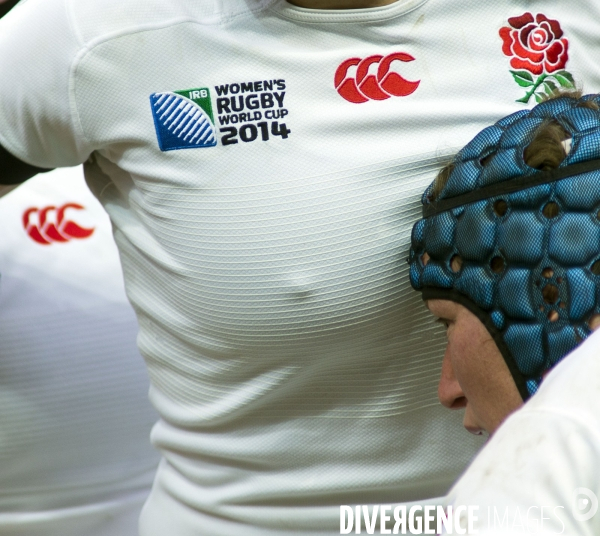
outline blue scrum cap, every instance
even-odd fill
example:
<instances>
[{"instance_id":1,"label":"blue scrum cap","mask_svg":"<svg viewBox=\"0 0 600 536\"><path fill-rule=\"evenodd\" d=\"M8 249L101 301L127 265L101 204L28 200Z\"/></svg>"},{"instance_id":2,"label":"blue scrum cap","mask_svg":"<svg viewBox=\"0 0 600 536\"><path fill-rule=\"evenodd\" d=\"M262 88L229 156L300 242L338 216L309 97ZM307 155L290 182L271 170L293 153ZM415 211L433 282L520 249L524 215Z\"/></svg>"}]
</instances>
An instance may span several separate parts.
<instances>
[{"instance_id":1,"label":"blue scrum cap","mask_svg":"<svg viewBox=\"0 0 600 536\"><path fill-rule=\"evenodd\" d=\"M588 95L581 98L560 97L508 116L482 131L458 153L446 184L436 198L432 200L433 184L425 191L422 200L424 217L413 226L409 260L411 285L423 293L423 299L448 299L464 305L482 320L502 353L524 400L537 390L543 373L554 365L590 334L589 319L600 311L600 161L600 111L580 106L582 102L591 100L600 105L600 95ZM572 136L570 151L559 167L551 171L539 171L525 164L523 154L541 125L549 120L557 123ZM549 202L558 205L558 216L546 217L544 209ZM453 256L460 256L463 265L456 273L452 268ZM423 260L425 253L430 257L425 266Z\"/></svg>"}]
</instances>

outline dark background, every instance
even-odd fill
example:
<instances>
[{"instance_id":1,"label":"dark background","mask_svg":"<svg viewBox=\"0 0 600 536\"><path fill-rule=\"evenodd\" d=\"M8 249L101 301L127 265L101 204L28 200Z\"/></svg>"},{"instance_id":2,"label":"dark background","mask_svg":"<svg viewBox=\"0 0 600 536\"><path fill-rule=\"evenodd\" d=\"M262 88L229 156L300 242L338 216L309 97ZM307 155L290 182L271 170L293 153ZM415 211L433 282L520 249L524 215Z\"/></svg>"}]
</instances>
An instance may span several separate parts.
<instances>
[{"instance_id":1,"label":"dark background","mask_svg":"<svg viewBox=\"0 0 600 536\"><path fill-rule=\"evenodd\" d=\"M0 18L4 16L18 1L19 0L0 0Z\"/></svg>"}]
</instances>

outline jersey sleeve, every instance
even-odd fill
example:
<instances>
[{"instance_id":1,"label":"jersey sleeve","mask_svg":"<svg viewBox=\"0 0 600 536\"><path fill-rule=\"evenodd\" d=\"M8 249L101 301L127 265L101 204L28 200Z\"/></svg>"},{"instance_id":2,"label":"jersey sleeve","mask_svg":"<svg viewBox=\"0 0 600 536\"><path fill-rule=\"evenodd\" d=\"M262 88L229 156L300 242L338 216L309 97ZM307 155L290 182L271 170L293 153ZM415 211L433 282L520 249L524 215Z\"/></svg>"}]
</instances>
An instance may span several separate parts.
<instances>
[{"instance_id":1,"label":"jersey sleeve","mask_svg":"<svg viewBox=\"0 0 600 536\"><path fill-rule=\"evenodd\" d=\"M69 16L66 0L26 0L17 6L0 21L0 144L15 157L30 165L42 168L50 168L76 165L86 160L92 150L85 138L78 123L76 107L71 92L71 68L82 47Z\"/></svg>"},{"instance_id":2,"label":"jersey sleeve","mask_svg":"<svg viewBox=\"0 0 600 536\"><path fill-rule=\"evenodd\" d=\"M600 516L586 516L587 510L576 511L578 501L595 500L596 504L589 507L597 509L598 480L597 475L597 462L600 457L600 435L585 422L559 411L521 411L516 413L503 424L451 490L448 499L455 509L461 505L474 505L478 507L478 518L475 522L476 534L488 536L528 533L528 528L538 527L536 534L576 534L580 536L593 536L600 533Z\"/></svg>"}]
</instances>

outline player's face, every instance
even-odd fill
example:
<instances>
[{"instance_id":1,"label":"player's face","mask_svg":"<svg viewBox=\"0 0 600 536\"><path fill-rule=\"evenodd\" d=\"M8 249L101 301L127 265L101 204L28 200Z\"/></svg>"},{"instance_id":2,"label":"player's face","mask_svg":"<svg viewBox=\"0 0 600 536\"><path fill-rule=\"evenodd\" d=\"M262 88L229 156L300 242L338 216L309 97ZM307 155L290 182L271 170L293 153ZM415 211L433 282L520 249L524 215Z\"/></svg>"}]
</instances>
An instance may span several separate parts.
<instances>
[{"instance_id":1,"label":"player's face","mask_svg":"<svg viewBox=\"0 0 600 536\"><path fill-rule=\"evenodd\" d=\"M472 313L460 304L445 300L430 300L426 302L429 309L446 327L448 341L442 365L442 371L438 389L438 397L443 405L452 409L466 408L463 423L468 431L478 434L484 431L492 434L507 416L521 406L523 402L507 366L497 346L482 322Z\"/></svg>"}]
</instances>

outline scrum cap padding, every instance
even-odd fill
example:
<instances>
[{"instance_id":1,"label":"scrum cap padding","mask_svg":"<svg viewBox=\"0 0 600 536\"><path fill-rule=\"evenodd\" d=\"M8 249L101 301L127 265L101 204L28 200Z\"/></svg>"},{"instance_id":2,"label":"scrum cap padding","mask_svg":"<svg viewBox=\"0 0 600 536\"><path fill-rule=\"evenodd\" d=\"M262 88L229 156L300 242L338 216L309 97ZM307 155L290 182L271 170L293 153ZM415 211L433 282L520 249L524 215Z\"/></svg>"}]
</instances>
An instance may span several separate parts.
<instances>
[{"instance_id":1,"label":"scrum cap padding","mask_svg":"<svg viewBox=\"0 0 600 536\"><path fill-rule=\"evenodd\" d=\"M478 316L487 327L503 355L524 399L536 391L543 374L590 334L589 319L600 311L600 111L580 106L582 102L592 100L600 104L600 96L590 95L578 99L563 97L540 104L531 110L523 110L506 117L481 132L457 154L448 180L436 199L432 201L433 183L425 192L422 200L424 217L413 226L410 256L410 278L413 288L423 291L423 299L449 299L463 304ZM570 152L556 170L541 172L525 164L523 154L541 125L548 121L556 122L572 137Z\"/></svg>"}]
</instances>

